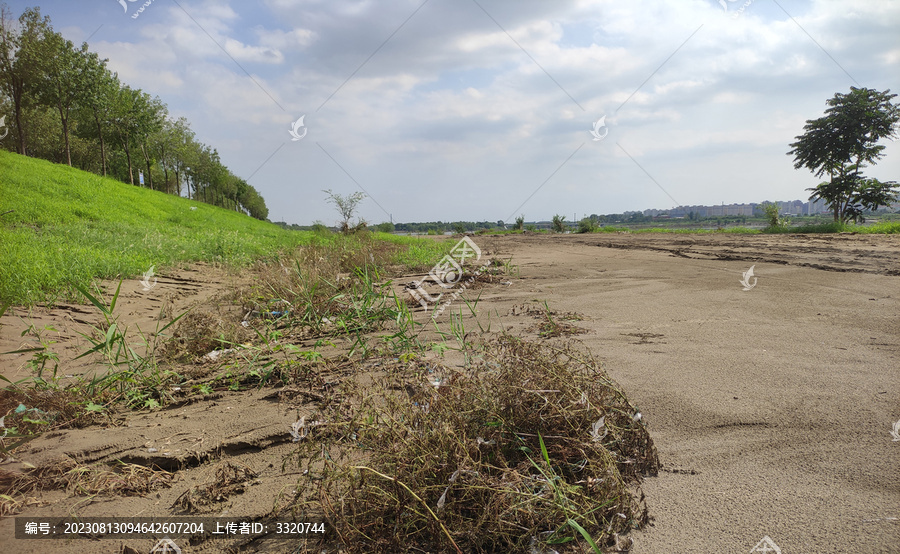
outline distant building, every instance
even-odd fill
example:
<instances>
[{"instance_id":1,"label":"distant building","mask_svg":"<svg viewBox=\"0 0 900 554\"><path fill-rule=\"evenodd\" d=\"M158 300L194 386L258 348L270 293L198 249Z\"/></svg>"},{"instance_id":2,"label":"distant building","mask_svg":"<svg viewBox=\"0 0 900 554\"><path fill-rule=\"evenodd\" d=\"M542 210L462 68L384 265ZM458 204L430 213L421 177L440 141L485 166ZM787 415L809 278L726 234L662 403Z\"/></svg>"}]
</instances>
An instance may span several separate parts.
<instances>
[{"instance_id":1,"label":"distant building","mask_svg":"<svg viewBox=\"0 0 900 554\"><path fill-rule=\"evenodd\" d=\"M761 203L743 203L742 204L714 205L709 206L703 205L686 205L667 210L653 209L647 209L642 212L645 217L657 217L666 216L675 218L680 217L688 217L692 214L698 218L734 216L748 217L762 215ZM782 215L810 215L831 213L823 200L818 199L807 202L799 200L770 202L777 205ZM900 211L900 202L891 206L893 211ZM640 212L623 212L626 216L633 213L642 213Z\"/></svg>"},{"instance_id":2,"label":"distant building","mask_svg":"<svg viewBox=\"0 0 900 554\"><path fill-rule=\"evenodd\" d=\"M823 213L827 213L829 211L824 200L820 199L815 199L817 200L812 200L806 203L806 215L811 215Z\"/></svg>"}]
</instances>

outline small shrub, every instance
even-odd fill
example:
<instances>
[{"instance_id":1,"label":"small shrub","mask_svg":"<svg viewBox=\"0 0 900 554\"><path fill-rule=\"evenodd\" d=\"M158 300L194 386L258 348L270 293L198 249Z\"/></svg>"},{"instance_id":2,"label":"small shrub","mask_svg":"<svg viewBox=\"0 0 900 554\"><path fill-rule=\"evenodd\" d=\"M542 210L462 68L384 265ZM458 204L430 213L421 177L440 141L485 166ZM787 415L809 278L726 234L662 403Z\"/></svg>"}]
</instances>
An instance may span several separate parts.
<instances>
[{"instance_id":1,"label":"small shrub","mask_svg":"<svg viewBox=\"0 0 900 554\"><path fill-rule=\"evenodd\" d=\"M597 224L593 219L589 218L583 218L579 223L577 233L593 233L597 228Z\"/></svg>"},{"instance_id":2,"label":"small shrub","mask_svg":"<svg viewBox=\"0 0 900 554\"><path fill-rule=\"evenodd\" d=\"M524 215L521 215L515 219L515 229L519 231L522 231L524 227Z\"/></svg>"},{"instance_id":3,"label":"small shrub","mask_svg":"<svg viewBox=\"0 0 900 554\"><path fill-rule=\"evenodd\" d=\"M553 216L552 221L552 227L555 232L559 233L563 233L565 229L565 217L558 214Z\"/></svg>"},{"instance_id":4,"label":"small shrub","mask_svg":"<svg viewBox=\"0 0 900 554\"><path fill-rule=\"evenodd\" d=\"M769 202L765 202L761 206L763 209L768 224L767 226L767 230L776 230L786 228L788 224L787 219L780 217L778 205Z\"/></svg>"}]
</instances>

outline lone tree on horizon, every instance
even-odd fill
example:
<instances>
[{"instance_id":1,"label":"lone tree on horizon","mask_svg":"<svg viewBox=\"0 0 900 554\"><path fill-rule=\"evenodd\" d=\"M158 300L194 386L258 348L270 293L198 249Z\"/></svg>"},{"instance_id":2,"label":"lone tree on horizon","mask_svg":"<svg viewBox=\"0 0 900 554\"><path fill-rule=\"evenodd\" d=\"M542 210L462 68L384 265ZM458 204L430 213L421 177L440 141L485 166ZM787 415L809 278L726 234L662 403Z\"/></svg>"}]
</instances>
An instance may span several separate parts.
<instances>
[{"instance_id":1,"label":"lone tree on horizon","mask_svg":"<svg viewBox=\"0 0 900 554\"><path fill-rule=\"evenodd\" d=\"M341 195L333 192L329 189L323 190L327 197L326 201L334 205L336 209L341 216L341 232L347 233L351 230L350 225L350 221L353 217L359 204L366 196L364 193L358 191L347 195ZM362 219L357 223L357 228L363 227L366 223Z\"/></svg>"},{"instance_id":2,"label":"lone tree on horizon","mask_svg":"<svg viewBox=\"0 0 900 554\"><path fill-rule=\"evenodd\" d=\"M895 139L897 123L900 119L900 107L890 101L898 94L891 94L889 89L881 93L873 89L852 87L849 94L836 93L834 97L826 101L828 106L823 117L806 121L803 134L797 137L787 155L795 155L794 168L806 167L818 177L827 173L830 180L808 190L812 192L809 200L822 199L833 212L835 222L861 221L863 209L874 210L881 206L889 206L898 200L897 182L865 177L860 171L868 165L872 165L883 157L885 146L876 144L882 138Z\"/></svg>"}]
</instances>

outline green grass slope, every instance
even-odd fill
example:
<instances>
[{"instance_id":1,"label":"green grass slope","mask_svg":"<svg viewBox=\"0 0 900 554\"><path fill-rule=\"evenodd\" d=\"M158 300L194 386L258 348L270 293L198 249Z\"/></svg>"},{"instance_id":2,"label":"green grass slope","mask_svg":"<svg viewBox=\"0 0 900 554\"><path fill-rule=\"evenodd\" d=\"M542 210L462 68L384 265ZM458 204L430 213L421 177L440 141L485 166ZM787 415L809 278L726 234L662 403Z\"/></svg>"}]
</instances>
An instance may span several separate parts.
<instances>
[{"instance_id":1,"label":"green grass slope","mask_svg":"<svg viewBox=\"0 0 900 554\"><path fill-rule=\"evenodd\" d=\"M0 213L15 210L0 217L0 303L28 304L72 296L72 283L87 284L92 278L133 277L141 275L153 265L159 268L182 261L217 261L238 265L308 241L311 234L286 230L235 212L135 186L68 167L0 150Z\"/></svg>"}]
</instances>

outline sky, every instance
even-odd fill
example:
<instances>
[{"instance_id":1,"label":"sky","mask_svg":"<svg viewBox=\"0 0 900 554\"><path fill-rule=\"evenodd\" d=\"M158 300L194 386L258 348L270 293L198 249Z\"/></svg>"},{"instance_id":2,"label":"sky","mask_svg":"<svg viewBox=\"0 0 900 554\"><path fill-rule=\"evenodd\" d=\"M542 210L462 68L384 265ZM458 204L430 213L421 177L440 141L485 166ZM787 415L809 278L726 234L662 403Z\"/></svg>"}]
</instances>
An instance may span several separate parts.
<instances>
[{"instance_id":1,"label":"sky","mask_svg":"<svg viewBox=\"0 0 900 554\"><path fill-rule=\"evenodd\" d=\"M439 221L512 221L521 214L529 221L656 208L803 199L821 180L805 169L796 170L787 152L806 121L824 115L826 100L855 86L900 92L900 1L746 0L329 0L5 0L16 16L26 7L40 7L57 31L77 44L86 40L123 82L163 99L172 117L187 117L198 140L217 149L224 164L264 195L272 222L336 224L338 217L322 189L344 195L365 192L358 214L370 223ZM884 180L900 180L900 143L886 141L885 158L865 174Z\"/></svg>"}]
</instances>

